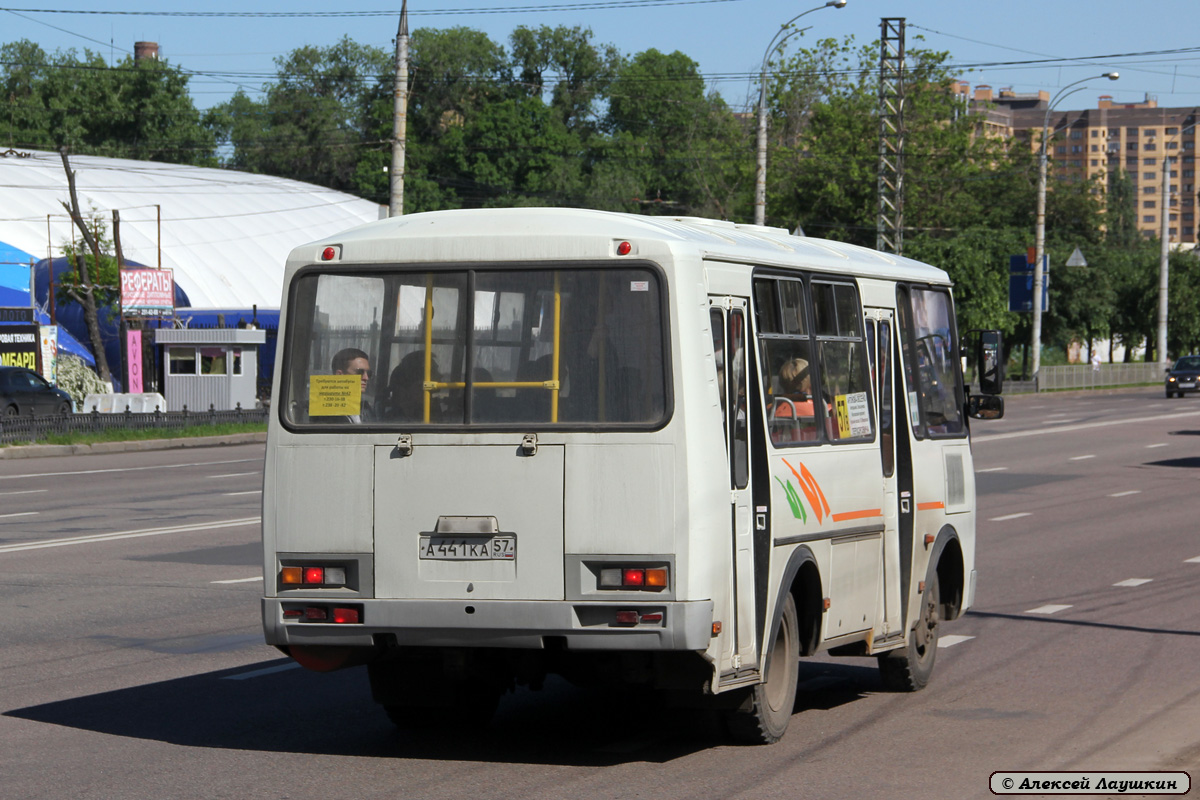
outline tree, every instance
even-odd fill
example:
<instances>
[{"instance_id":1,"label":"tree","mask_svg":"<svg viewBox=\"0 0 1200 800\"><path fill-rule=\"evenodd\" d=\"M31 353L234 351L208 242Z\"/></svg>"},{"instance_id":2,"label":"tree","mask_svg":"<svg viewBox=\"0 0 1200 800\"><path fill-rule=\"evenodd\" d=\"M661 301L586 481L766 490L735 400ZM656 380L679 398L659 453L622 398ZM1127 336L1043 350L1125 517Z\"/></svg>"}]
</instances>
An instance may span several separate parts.
<instances>
[{"instance_id":1,"label":"tree","mask_svg":"<svg viewBox=\"0 0 1200 800\"><path fill-rule=\"evenodd\" d=\"M110 68L101 56L86 50L81 58L73 50L59 51L49 57L38 45L23 39L0 47L0 85L7 112L0 117L0 135L16 145L39 149L69 148L75 153L203 165L215 164L215 138L188 94L188 76L163 61L128 57Z\"/></svg>"}]
</instances>

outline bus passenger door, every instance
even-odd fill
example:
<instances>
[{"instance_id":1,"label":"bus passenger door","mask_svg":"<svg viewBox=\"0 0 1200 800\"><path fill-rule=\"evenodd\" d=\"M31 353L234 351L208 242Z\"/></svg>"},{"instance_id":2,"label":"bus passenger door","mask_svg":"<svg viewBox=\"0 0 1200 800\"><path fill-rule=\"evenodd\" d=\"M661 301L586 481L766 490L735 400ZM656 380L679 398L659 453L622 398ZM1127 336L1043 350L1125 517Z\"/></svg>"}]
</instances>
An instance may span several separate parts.
<instances>
[{"instance_id":1,"label":"bus passenger door","mask_svg":"<svg viewBox=\"0 0 1200 800\"><path fill-rule=\"evenodd\" d=\"M733 297L710 297L710 318L717 355L719 378L723 383L722 395L730 495L732 565L732 598L735 609L731 641L735 642L732 661L735 672L753 668L757 665L756 602L754 571L754 538L756 514L752 513L750 437L754 427L751 423L751 394L748 387L748 299ZM766 510L761 515L761 525L766 529Z\"/></svg>"},{"instance_id":2,"label":"bus passenger door","mask_svg":"<svg viewBox=\"0 0 1200 800\"><path fill-rule=\"evenodd\" d=\"M883 538L883 570L880 593L880 605L877 617L881 622L876 631L876 640L886 640L903 634L904 618L901 606L900 551L900 522L899 479L896 467L895 414L893 365L895 344L893 311L889 309L867 308L865 312L866 320L866 334L871 355L872 382L878 411L880 456L883 485L883 514L885 528Z\"/></svg>"}]
</instances>

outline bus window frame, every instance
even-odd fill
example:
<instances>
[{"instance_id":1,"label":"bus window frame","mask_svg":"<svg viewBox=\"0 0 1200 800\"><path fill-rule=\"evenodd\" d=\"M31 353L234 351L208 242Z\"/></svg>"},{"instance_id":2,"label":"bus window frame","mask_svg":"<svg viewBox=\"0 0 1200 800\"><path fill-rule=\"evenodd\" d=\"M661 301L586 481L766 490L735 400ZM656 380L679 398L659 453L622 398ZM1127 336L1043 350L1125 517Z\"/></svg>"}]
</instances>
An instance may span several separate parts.
<instances>
[{"instance_id":1,"label":"bus window frame","mask_svg":"<svg viewBox=\"0 0 1200 800\"><path fill-rule=\"evenodd\" d=\"M948 440L965 439L969 437L969 427L965 410L965 388L961 365L961 349L957 328L957 312L950 286L903 281L896 281L896 313L892 334L900 345L900 353L903 363L902 373L907 396L905 400L906 408L910 405L912 398L916 396L919 424L913 425L911 417L912 409L908 408L909 419L905 420L914 438L920 440ZM914 362L916 350L915 328L916 324L913 299L913 290L934 292L944 296L948 304L949 340L952 349L948 361L953 364L956 381L954 407L958 410L959 428L957 432L937 433L929 430L925 396L920 385L921 378Z\"/></svg>"},{"instance_id":2,"label":"bus window frame","mask_svg":"<svg viewBox=\"0 0 1200 800\"><path fill-rule=\"evenodd\" d=\"M276 404L278 421L286 431L297 434L394 434L398 432L446 433L467 435L487 433L521 432L570 433L656 432L668 426L674 418L674 366L671 309L671 285L662 266L650 260L638 259L615 262L591 260L569 261L521 261L392 262L375 264L313 263L300 267L286 284L286 304L285 308L280 388L283 395ZM312 341L312 318L297 316L299 299L307 287L312 287L309 308L315 303L316 281L305 281L307 277L326 275L387 280L389 276L404 273L458 273L466 276L468 294L474 286L474 274L484 272L626 271L639 269L650 272L657 282L663 377L663 407L660 419L650 422L597 423L489 422L456 423L428 422L415 426L411 423L391 421L366 421L350 425L333 422L292 422L287 412L298 373L293 370L297 338L303 330ZM474 331L466 337L474 342Z\"/></svg>"}]
</instances>

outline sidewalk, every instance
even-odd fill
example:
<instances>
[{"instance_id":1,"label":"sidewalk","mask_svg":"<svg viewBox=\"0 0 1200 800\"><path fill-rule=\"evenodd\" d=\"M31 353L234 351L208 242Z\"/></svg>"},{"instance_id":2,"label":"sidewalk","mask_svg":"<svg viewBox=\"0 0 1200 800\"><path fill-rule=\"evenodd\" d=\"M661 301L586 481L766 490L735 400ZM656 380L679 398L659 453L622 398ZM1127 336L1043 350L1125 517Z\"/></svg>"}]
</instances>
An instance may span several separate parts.
<instances>
[{"instance_id":1,"label":"sidewalk","mask_svg":"<svg viewBox=\"0 0 1200 800\"><path fill-rule=\"evenodd\" d=\"M119 453L160 450L178 448L190 448L259 443L264 443L266 439L266 432L254 432L216 436L161 439L69 445L17 445L0 448L0 460L60 456Z\"/></svg>"}]
</instances>

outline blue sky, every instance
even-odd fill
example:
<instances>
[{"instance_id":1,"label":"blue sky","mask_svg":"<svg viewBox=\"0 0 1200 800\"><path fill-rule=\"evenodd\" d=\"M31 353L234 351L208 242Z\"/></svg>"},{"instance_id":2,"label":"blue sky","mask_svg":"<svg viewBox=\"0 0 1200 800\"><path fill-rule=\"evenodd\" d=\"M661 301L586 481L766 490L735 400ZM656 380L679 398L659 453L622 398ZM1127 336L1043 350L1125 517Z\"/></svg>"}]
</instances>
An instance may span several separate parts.
<instances>
[{"instance_id":1,"label":"blue sky","mask_svg":"<svg viewBox=\"0 0 1200 800\"><path fill-rule=\"evenodd\" d=\"M806 16L801 24L812 26L804 38L853 35L860 44L878 38L881 17L905 17L908 25L908 46L950 51L958 75L971 83L1013 88L1016 92L1053 91L1071 82L1114 69L1122 72L1120 81L1097 80L1059 108L1094 107L1099 94L1111 94L1117 102L1139 102L1151 94L1164 106L1200 106L1200 4L1195 0L1158 0L1154 3L1108 0L1008 0L991 4L972 0L849 0L845 8L824 8ZM202 72L238 73L238 77L193 77L190 87L200 108L222 102L238 84L254 92L274 71L274 58L304 44L330 45L345 34L359 42L391 49L397 15L320 18L255 18L152 16L126 14L42 13L32 9L123 12L354 12L399 11L399 0L351 0L342 5L306 0L282 2L153 2L138 0L108 2L24 0L23 4L0 7L0 43L28 37L50 51L60 48L90 49L118 59L131 50L135 40L157 41L171 64ZM821 4L821 0L508 0L411 0L410 28L466 26L482 30L504 45L515 26L576 25L592 28L596 42L613 44L628 55L650 48L687 53L734 108L745 108L755 95L752 78L772 37L789 18ZM1187 52L1132 56L1127 54L1174 50Z\"/></svg>"}]
</instances>

